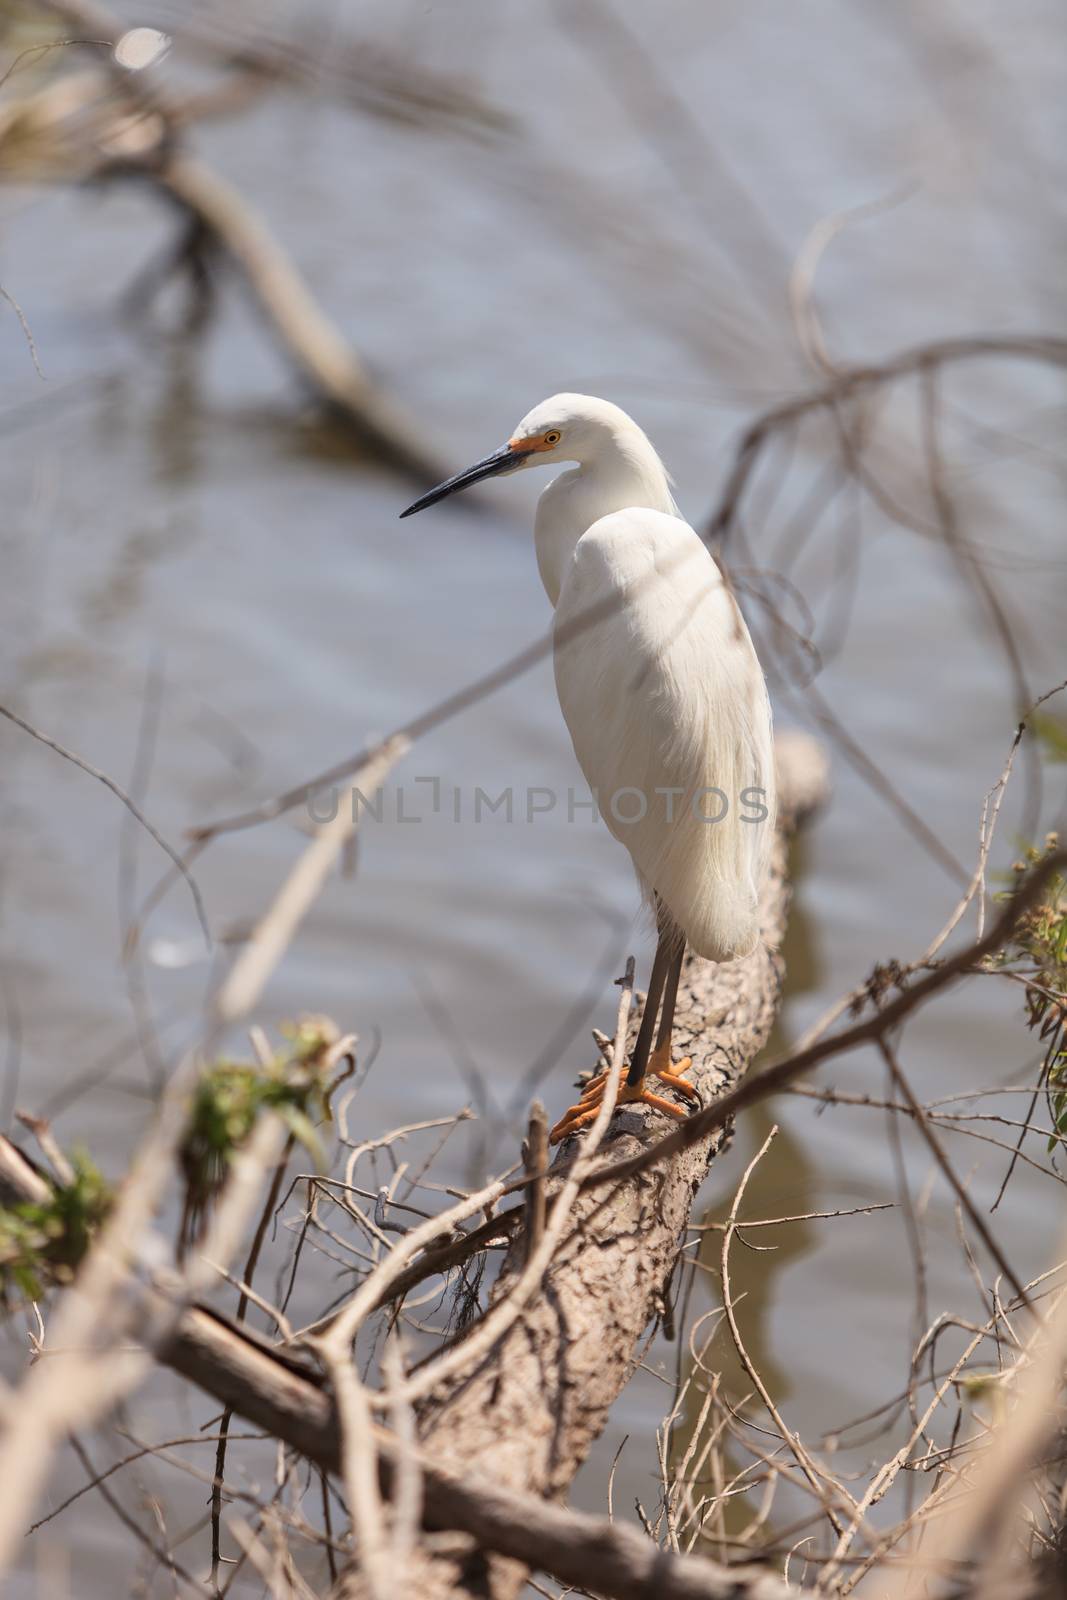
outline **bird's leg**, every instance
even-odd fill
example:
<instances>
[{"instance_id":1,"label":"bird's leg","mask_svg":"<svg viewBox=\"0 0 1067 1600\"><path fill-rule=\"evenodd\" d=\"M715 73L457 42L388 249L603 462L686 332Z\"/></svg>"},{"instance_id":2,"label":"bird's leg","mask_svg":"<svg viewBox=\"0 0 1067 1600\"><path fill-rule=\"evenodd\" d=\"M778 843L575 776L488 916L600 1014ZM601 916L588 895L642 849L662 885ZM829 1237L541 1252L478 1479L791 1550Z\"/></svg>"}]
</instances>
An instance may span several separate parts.
<instances>
[{"instance_id":1,"label":"bird's leg","mask_svg":"<svg viewBox=\"0 0 1067 1600\"><path fill-rule=\"evenodd\" d=\"M677 948L672 956L665 983L662 1009L655 1047L647 1061L646 1071L655 1075L689 1099L699 1100L698 1091L681 1076L692 1063L688 1056L675 1066L671 1057L671 1043L678 988L684 956L685 940L680 938ZM634 1065L631 1065L629 1081L634 1082ZM635 1048L635 1065L637 1060L637 1052Z\"/></svg>"},{"instance_id":2,"label":"bird's leg","mask_svg":"<svg viewBox=\"0 0 1067 1600\"><path fill-rule=\"evenodd\" d=\"M671 960L669 939L666 931L661 931L654 958L645 1005L626 1081L627 1087L634 1087L640 1084L646 1072L655 1031L656 1020Z\"/></svg>"},{"instance_id":3,"label":"bird's leg","mask_svg":"<svg viewBox=\"0 0 1067 1600\"><path fill-rule=\"evenodd\" d=\"M683 948L673 955L674 936L662 930L653 963L643 1015L629 1071L619 1088L618 1104L643 1102L680 1119L687 1114L670 1101L644 1087L661 999L667 984L670 1010L667 1028L667 1064L669 1068L669 1033L672 1022ZM554 1144L592 1122L597 1115L608 1080L607 1072L602 1072L590 1080L577 1104L570 1108L550 1132L550 1143ZM696 1098L696 1091L673 1073L653 1067L653 1071L687 1095ZM663 1033L662 1023L656 1051L651 1060L659 1056Z\"/></svg>"}]
</instances>

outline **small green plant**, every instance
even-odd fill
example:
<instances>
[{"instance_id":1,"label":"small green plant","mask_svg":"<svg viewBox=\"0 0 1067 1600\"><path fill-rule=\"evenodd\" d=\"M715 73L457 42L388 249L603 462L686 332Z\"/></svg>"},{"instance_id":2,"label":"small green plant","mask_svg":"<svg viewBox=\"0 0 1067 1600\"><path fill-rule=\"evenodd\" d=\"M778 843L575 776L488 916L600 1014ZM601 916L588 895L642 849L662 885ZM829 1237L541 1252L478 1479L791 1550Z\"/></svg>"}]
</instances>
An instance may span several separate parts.
<instances>
[{"instance_id":1,"label":"small green plant","mask_svg":"<svg viewBox=\"0 0 1067 1600\"><path fill-rule=\"evenodd\" d=\"M50 1282L70 1282L95 1233L112 1205L113 1193L88 1155L79 1151L72 1158L73 1176L68 1184L57 1184L46 1202L23 1202L0 1208L0 1289L5 1303L40 1299Z\"/></svg>"},{"instance_id":2,"label":"small green plant","mask_svg":"<svg viewBox=\"0 0 1067 1600\"><path fill-rule=\"evenodd\" d=\"M280 1031L290 1044L266 1065L220 1059L203 1071L196 1090L180 1157L187 1187L180 1236L183 1252L201 1233L205 1216L224 1182L232 1156L247 1140L258 1117L265 1111L277 1112L288 1128L292 1141L304 1147L318 1168L326 1163L316 1124L330 1120L331 1071L337 1060L338 1031L324 1018L307 1018L294 1025L283 1024Z\"/></svg>"},{"instance_id":3,"label":"small green plant","mask_svg":"<svg viewBox=\"0 0 1067 1600\"><path fill-rule=\"evenodd\" d=\"M1028 1027L1037 1030L1046 1047L1045 1083L1053 1130L1048 1147L1050 1152L1056 1149L1067 1132L1067 879L1058 873L1051 878L1041 901L1023 914L1015 926L1010 943L1001 954L997 965L1012 965L1024 975ZM1042 848L1029 847L1011 869L1016 885L1059 847L1058 835L1049 833ZM1014 888L997 897L1006 900L1014 893Z\"/></svg>"}]
</instances>

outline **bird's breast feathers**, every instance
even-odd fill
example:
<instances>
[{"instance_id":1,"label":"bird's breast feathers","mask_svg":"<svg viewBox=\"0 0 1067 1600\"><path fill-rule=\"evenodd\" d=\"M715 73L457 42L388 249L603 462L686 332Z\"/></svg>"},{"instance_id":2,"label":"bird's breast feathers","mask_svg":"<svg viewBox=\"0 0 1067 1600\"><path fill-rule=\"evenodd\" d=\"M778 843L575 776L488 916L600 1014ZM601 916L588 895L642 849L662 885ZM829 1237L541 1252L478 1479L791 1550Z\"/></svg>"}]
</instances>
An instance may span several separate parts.
<instances>
[{"instance_id":1,"label":"bird's breast feathers","mask_svg":"<svg viewBox=\"0 0 1067 1600\"><path fill-rule=\"evenodd\" d=\"M773 816L773 779L769 707L763 675L743 619L717 565L692 528L668 514L635 508L600 519L579 540L557 604L555 670L560 701L579 762L610 830L628 847L642 880L662 897L697 950L717 960L745 953L756 940L756 898ZM753 822L751 791L764 794L768 820Z\"/></svg>"}]
</instances>

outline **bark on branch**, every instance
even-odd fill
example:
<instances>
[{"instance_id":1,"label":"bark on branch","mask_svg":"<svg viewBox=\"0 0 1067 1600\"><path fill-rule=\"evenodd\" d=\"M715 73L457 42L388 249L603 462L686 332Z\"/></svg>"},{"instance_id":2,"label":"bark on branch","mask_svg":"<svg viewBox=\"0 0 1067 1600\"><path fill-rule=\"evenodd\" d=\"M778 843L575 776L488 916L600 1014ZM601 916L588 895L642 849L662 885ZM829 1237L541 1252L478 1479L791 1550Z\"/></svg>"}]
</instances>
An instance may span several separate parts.
<instances>
[{"instance_id":1,"label":"bark on branch","mask_svg":"<svg viewBox=\"0 0 1067 1600\"><path fill-rule=\"evenodd\" d=\"M763 1567L730 1567L695 1556L678 1556L658 1548L637 1531L605 1518L576 1513L468 1472L456 1473L419 1451L425 1522L432 1530L454 1530L468 1535L474 1548L503 1552L522 1568L544 1568L561 1581L619 1600L645 1600L654 1593L658 1600L805 1600ZM254 1335L198 1308L184 1317L178 1335L163 1355L173 1369L330 1472L339 1468L340 1426L333 1400L323 1383L298 1363L289 1363ZM395 1442L386 1430L375 1430L387 1489L393 1472ZM405 1592L424 1596L413 1574Z\"/></svg>"}]
</instances>

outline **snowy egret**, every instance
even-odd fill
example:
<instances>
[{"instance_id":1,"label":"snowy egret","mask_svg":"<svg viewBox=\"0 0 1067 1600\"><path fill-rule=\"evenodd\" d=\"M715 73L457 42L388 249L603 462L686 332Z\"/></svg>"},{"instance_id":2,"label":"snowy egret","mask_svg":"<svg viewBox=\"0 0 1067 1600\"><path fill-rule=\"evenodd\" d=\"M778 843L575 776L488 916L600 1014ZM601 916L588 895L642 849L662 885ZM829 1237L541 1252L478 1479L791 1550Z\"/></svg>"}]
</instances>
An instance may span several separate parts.
<instances>
[{"instance_id":1,"label":"snowy egret","mask_svg":"<svg viewBox=\"0 0 1067 1600\"><path fill-rule=\"evenodd\" d=\"M559 700L580 765L610 831L630 852L644 894L655 912L658 939L643 1016L620 1102L640 1101L681 1119L687 1111L644 1086L649 1072L689 1100L697 1093L681 1076L690 1061L672 1065L671 1032L685 946L713 961L749 956L759 941L758 895L774 824L774 772L770 708L763 672L736 601L711 553L676 509L665 468L644 432L615 404L579 394L559 394L532 409L504 447L433 489L401 514L407 516L484 479L532 466L575 462L541 493L535 518L535 544L541 578L554 610L554 667ZM601 1073L551 1132L554 1143L593 1120L607 1081Z\"/></svg>"}]
</instances>

